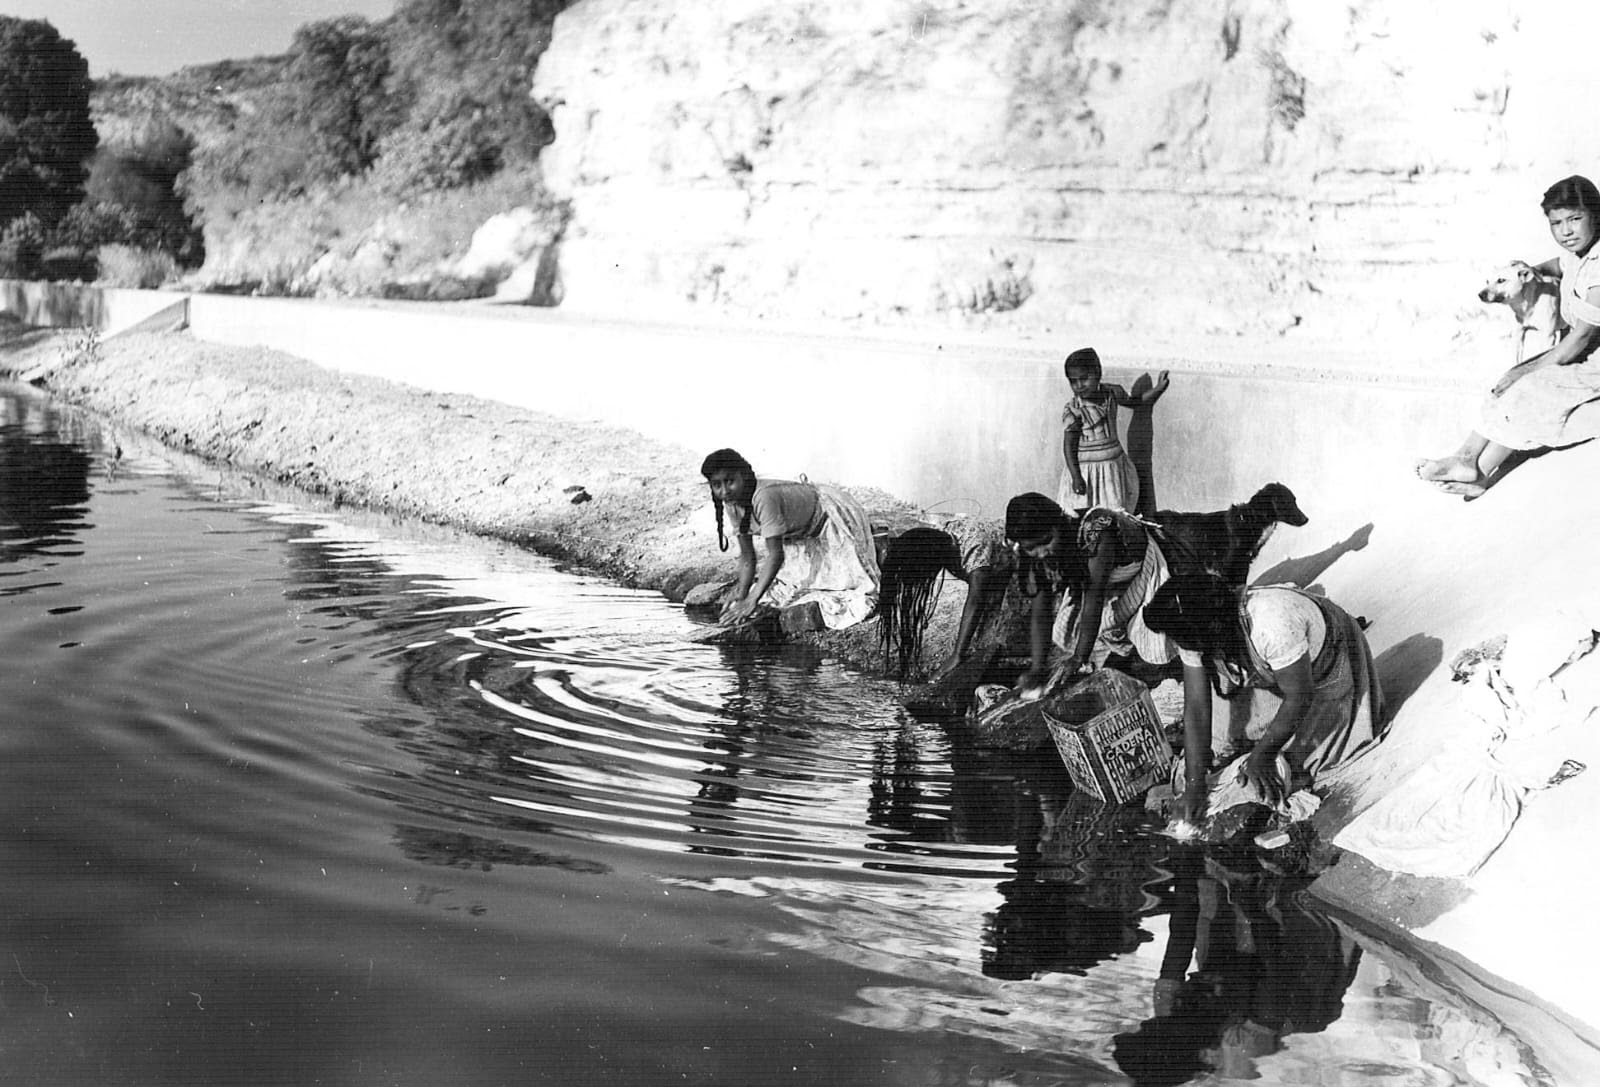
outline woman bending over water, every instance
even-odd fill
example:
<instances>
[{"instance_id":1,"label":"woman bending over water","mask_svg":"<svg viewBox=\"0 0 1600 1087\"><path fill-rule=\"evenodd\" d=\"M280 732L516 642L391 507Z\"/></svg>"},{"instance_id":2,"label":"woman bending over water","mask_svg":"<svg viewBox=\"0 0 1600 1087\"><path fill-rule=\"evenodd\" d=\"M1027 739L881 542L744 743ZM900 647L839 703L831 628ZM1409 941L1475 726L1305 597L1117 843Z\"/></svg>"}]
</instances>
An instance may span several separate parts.
<instances>
[{"instance_id":1,"label":"woman bending over water","mask_svg":"<svg viewBox=\"0 0 1600 1087\"><path fill-rule=\"evenodd\" d=\"M1075 518L1042 494L1029 493L1013 497L1006 510L1005 533L1022 558L1019 574L1026 594L1032 595L1031 666L1018 685L1020 691L1044 685L1049 677L1048 659L1052 642L1069 654L1054 674L1068 680L1087 665L1102 666L1109 658L1137 656L1153 666L1171 662L1176 650L1165 636L1146 627L1141 610L1168 576L1166 560L1152 535L1138 519L1118 511L1092 509Z\"/></svg>"},{"instance_id":2,"label":"woman bending over water","mask_svg":"<svg viewBox=\"0 0 1600 1087\"><path fill-rule=\"evenodd\" d=\"M1177 643L1184 675L1184 807L1188 820L1198 823L1204 816L1208 791L1206 775L1211 757L1213 688L1226 698L1246 687L1266 689L1281 697L1279 708L1236 771L1270 805L1277 806L1293 789L1293 782L1284 780L1278 767L1280 754L1294 775L1314 777L1346 760L1378 734L1382 710L1382 694L1371 652L1359 622L1332 602L1288 586L1268 586L1240 592L1211 574L1175 576L1158 590L1144 611L1145 624Z\"/></svg>"},{"instance_id":3,"label":"woman bending over water","mask_svg":"<svg viewBox=\"0 0 1600 1087\"><path fill-rule=\"evenodd\" d=\"M1560 311L1569 329L1554 348L1506 371L1482 405L1479 424L1453 455L1417 463L1417 475L1449 492L1475 498L1491 485L1499 468L1513 451L1530 451L1571 445L1600 435L1600 361L1592 356L1600 340L1600 249L1595 243L1600 234L1600 191L1588 178L1575 175L1558 182L1546 191L1541 202L1553 239L1565 252L1532 269L1540 278L1559 278Z\"/></svg>"},{"instance_id":4,"label":"woman bending over water","mask_svg":"<svg viewBox=\"0 0 1600 1087\"><path fill-rule=\"evenodd\" d=\"M730 624L749 618L760 603L782 608L816 601L825 624L832 629L847 628L870 616L876 605L880 576L870 524L861 504L838 487L774 479L758 479L748 461L732 449L719 449L706 457L700 469L709 484L717 522L719 548L729 549L724 519L732 523L739 548L738 576L722 607L721 621ZM763 546L759 559L753 539L759 535Z\"/></svg>"}]
</instances>

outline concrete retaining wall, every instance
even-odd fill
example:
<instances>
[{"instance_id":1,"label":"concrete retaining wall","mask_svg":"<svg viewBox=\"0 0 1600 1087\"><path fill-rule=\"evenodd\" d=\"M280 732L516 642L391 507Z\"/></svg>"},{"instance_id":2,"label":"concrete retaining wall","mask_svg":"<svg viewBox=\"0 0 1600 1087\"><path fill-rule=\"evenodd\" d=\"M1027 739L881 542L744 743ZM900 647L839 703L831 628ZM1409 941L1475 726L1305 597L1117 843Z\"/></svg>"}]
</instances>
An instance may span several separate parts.
<instances>
[{"instance_id":1,"label":"concrete retaining wall","mask_svg":"<svg viewBox=\"0 0 1600 1087\"><path fill-rule=\"evenodd\" d=\"M10 280L0 280L0 309L27 324L44 327L96 327L108 336L129 330L161 312L176 307L187 308L189 295L167 291L93 287L79 284Z\"/></svg>"},{"instance_id":2,"label":"concrete retaining wall","mask_svg":"<svg viewBox=\"0 0 1600 1087\"><path fill-rule=\"evenodd\" d=\"M195 295L188 300L191 333L216 343L270 346L340 371L373 375L442 391L468 393L575 419L601 419L702 452L724 445L739 448L762 472L873 485L923 505L998 516L1008 496L1029 489L1055 494L1060 471L1059 414L1066 392L1059 359L1072 345L986 342L972 335L896 340L744 326L718 329L592 320L528 308L371 304ZM1174 386L1152 413L1129 420L1129 447L1148 451L1159 507L1201 509L1241 500L1270 478L1288 483L1312 508L1349 509L1361 503L1368 479L1455 444L1485 375L1465 375L1459 384L1315 366L1315 360L1261 360L1230 368L1225 356L1208 360L1140 358L1114 336L1100 343L1110 379L1129 383L1166 365L1174 369ZM171 293L7 283L5 307L31 323L95 323L110 333L174 300Z\"/></svg>"}]
</instances>

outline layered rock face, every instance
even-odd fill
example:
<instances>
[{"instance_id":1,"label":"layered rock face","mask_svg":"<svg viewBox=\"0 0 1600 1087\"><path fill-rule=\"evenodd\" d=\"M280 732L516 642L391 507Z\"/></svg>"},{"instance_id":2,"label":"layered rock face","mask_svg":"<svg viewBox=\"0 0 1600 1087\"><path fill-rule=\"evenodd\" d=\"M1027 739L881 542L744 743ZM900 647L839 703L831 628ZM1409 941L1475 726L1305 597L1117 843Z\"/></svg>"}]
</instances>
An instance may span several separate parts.
<instances>
[{"instance_id":1,"label":"layered rock face","mask_svg":"<svg viewBox=\"0 0 1600 1087\"><path fill-rule=\"evenodd\" d=\"M1351 345L1352 336L1405 365L1444 366L1466 338L1503 339L1511 325L1473 297L1489 271L1513 256L1538 261L1555 255L1538 203L1545 186L1572 172L1600 172L1600 134L1584 119L1591 81L1580 42L1594 40L1595 15L1503 0L1356 0L1033 0L1023 5L954 0L722 0L664 6L654 0L583 0L561 15L533 88L558 131L543 160L549 185L573 204L559 258L562 305L594 312L720 311L777 318L927 323L930 318L1067 338L1116 335L1157 345L1215 336L1261 344Z\"/></svg>"}]
</instances>

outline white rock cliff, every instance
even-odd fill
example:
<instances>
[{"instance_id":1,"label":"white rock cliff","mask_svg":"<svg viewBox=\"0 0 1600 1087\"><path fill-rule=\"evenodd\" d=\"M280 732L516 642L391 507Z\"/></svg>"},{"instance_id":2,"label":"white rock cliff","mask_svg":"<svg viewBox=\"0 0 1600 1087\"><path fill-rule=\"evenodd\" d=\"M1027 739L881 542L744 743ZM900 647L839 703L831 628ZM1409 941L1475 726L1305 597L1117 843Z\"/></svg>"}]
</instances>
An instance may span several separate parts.
<instances>
[{"instance_id":1,"label":"white rock cliff","mask_svg":"<svg viewBox=\"0 0 1600 1087\"><path fill-rule=\"evenodd\" d=\"M1537 202L1545 187L1572 172L1600 173L1600 132L1581 118L1595 82L1577 41L1593 40L1600 20L1581 5L1528 6L1511 0L1367 0L1335 5L1316 0L1049 0L1004 6L956 0L720 0L666 7L651 0L582 0L560 16L533 93L552 113L558 138L543 158L550 186L573 205L558 261L565 306L593 312L718 312L789 319L840 318L876 323L956 323L1067 337L1114 330L1169 344L1202 335L1273 344L1350 344L1352 328L1371 349L1445 366L1467 340L1503 340L1508 321L1473 298L1487 270L1511 257L1540 260L1554 255Z\"/></svg>"}]
</instances>

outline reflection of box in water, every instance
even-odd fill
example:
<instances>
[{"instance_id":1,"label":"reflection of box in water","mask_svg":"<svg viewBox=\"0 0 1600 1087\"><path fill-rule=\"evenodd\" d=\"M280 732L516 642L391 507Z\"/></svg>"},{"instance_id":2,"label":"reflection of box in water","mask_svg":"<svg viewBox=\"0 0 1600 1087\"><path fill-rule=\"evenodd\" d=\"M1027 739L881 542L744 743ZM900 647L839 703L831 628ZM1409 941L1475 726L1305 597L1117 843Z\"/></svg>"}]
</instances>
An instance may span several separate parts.
<instances>
[{"instance_id":1,"label":"reflection of box in water","mask_svg":"<svg viewBox=\"0 0 1600 1087\"><path fill-rule=\"evenodd\" d=\"M1103 669L1056 697L1041 704L1045 721L1074 786L1100 799L1118 804L1141 795L1168 774L1172 754L1161 730L1159 718L1147 688L1143 684L1112 669Z\"/></svg>"}]
</instances>

